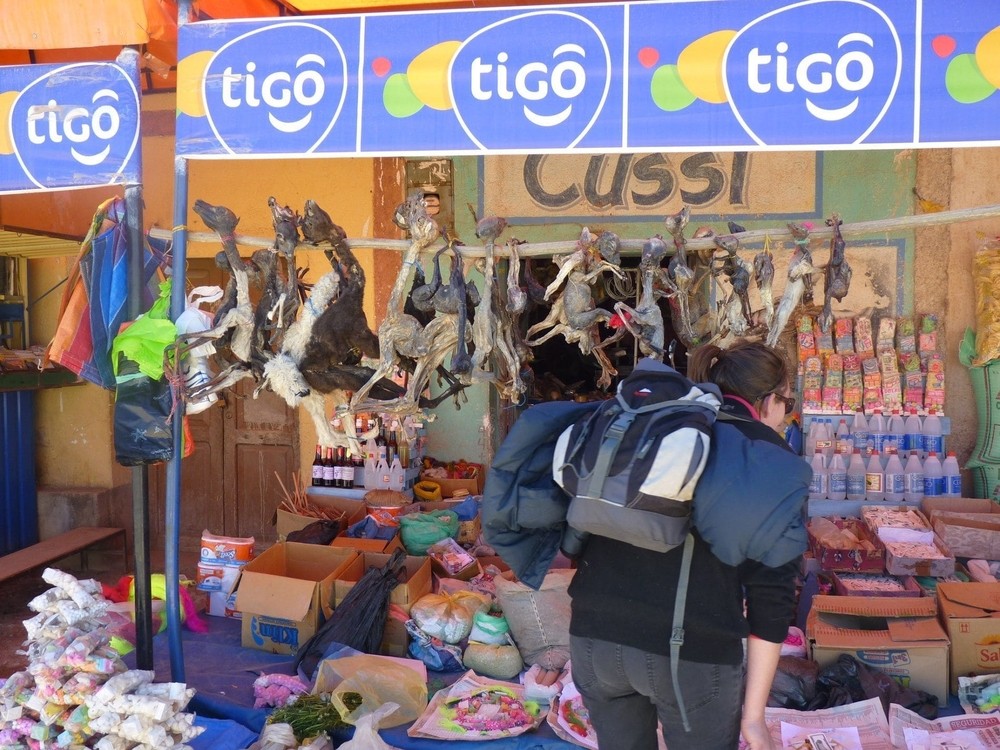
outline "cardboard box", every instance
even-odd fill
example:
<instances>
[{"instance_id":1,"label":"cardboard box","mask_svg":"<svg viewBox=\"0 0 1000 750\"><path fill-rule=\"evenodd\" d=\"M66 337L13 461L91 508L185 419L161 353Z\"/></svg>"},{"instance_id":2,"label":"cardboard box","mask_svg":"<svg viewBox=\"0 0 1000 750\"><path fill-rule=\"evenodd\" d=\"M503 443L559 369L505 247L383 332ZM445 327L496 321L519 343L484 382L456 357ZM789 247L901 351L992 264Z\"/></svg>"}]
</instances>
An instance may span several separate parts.
<instances>
[{"instance_id":1,"label":"cardboard box","mask_svg":"<svg viewBox=\"0 0 1000 750\"><path fill-rule=\"evenodd\" d=\"M817 595L813 600L806 624L806 635L810 644L811 656L821 667L834 663L841 654L848 654L867 666L887 674L905 687L912 687L936 695L943 706L948 700L949 640L938 619L936 601L927 597L865 597Z\"/></svg>"},{"instance_id":2,"label":"cardboard box","mask_svg":"<svg viewBox=\"0 0 1000 750\"><path fill-rule=\"evenodd\" d=\"M812 529L808 529L810 550L823 571L881 572L885 570L885 547L872 530L857 518L833 518L829 519L839 528L850 532L860 539L869 541L874 549L869 550L858 548L848 550L824 547L820 540L814 535Z\"/></svg>"},{"instance_id":3,"label":"cardboard box","mask_svg":"<svg viewBox=\"0 0 1000 750\"><path fill-rule=\"evenodd\" d=\"M271 652L292 654L315 632L332 610L334 598L334 580L357 559L358 553L350 549L300 543L281 542L273 546L244 567L237 588L237 607L242 613L242 646Z\"/></svg>"},{"instance_id":4,"label":"cardboard box","mask_svg":"<svg viewBox=\"0 0 1000 750\"><path fill-rule=\"evenodd\" d=\"M432 590L431 569L429 557L406 556L403 579L390 593L390 604L398 604L407 614L414 602ZM348 592L361 578L366 570L371 567L383 568L388 562L391 554L363 552L340 572L334 582L334 604L338 607Z\"/></svg>"},{"instance_id":5,"label":"cardboard box","mask_svg":"<svg viewBox=\"0 0 1000 750\"><path fill-rule=\"evenodd\" d=\"M942 557L934 558L911 557L896 554L892 542L886 545L886 571L895 575L932 576L937 577L948 577L953 575L955 570L955 559L949 549L935 534L933 540L935 546Z\"/></svg>"},{"instance_id":6,"label":"cardboard box","mask_svg":"<svg viewBox=\"0 0 1000 750\"><path fill-rule=\"evenodd\" d=\"M381 553L390 554L396 550L403 547L398 531L390 540L348 537L342 533L331 542L331 546L353 549L359 552Z\"/></svg>"},{"instance_id":7,"label":"cardboard box","mask_svg":"<svg viewBox=\"0 0 1000 750\"><path fill-rule=\"evenodd\" d=\"M862 573L852 573L841 571L833 574L834 589L837 594L843 596L917 597L921 596L923 592L913 576L891 576ZM890 579L898 584L899 588L886 590L877 586L878 581Z\"/></svg>"},{"instance_id":8,"label":"cardboard box","mask_svg":"<svg viewBox=\"0 0 1000 750\"><path fill-rule=\"evenodd\" d=\"M429 481L437 483L441 488L442 498L447 499L453 497L455 493L463 490L472 495L481 495L484 481L483 472L480 472L476 478L470 479L443 479L431 476L427 478L421 473L421 481Z\"/></svg>"},{"instance_id":9,"label":"cardboard box","mask_svg":"<svg viewBox=\"0 0 1000 750\"><path fill-rule=\"evenodd\" d=\"M956 556L994 560L1000 559L1000 504L987 499L937 497L924 499L922 508L929 517L935 531Z\"/></svg>"},{"instance_id":10,"label":"cardboard box","mask_svg":"<svg viewBox=\"0 0 1000 750\"><path fill-rule=\"evenodd\" d=\"M952 641L951 658L951 690L957 693L958 677L973 674L983 674L1000 672L1000 583L970 583L939 583L937 587L937 598L941 619Z\"/></svg>"},{"instance_id":11,"label":"cardboard box","mask_svg":"<svg viewBox=\"0 0 1000 750\"><path fill-rule=\"evenodd\" d=\"M452 578L467 581L481 574L481 569L476 558L458 544L456 540L450 538L446 538L430 546L427 551L428 556L431 562L432 571L441 578ZM469 562L460 569L445 564L445 560L457 560L461 558L468 558Z\"/></svg>"},{"instance_id":12,"label":"cardboard box","mask_svg":"<svg viewBox=\"0 0 1000 750\"><path fill-rule=\"evenodd\" d=\"M348 498L308 493L308 499L310 503L340 513L344 513L344 528L364 518L366 511L365 504L360 500ZM304 528L319 518L299 515L279 508L276 512L275 526L279 540L284 540L287 534Z\"/></svg>"}]
</instances>

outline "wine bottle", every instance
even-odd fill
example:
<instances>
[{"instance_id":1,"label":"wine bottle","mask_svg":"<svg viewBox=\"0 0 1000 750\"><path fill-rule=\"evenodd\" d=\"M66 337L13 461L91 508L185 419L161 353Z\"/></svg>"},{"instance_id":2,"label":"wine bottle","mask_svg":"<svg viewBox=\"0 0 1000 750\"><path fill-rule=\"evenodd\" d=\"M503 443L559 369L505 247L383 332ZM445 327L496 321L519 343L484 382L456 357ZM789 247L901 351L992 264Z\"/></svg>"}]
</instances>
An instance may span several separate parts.
<instances>
[{"instance_id":1,"label":"wine bottle","mask_svg":"<svg viewBox=\"0 0 1000 750\"><path fill-rule=\"evenodd\" d=\"M333 447L327 447L324 462L323 470L324 486L331 487L335 486L335 475L333 453Z\"/></svg>"},{"instance_id":2,"label":"wine bottle","mask_svg":"<svg viewBox=\"0 0 1000 750\"><path fill-rule=\"evenodd\" d=\"M311 474L312 480L312 486L324 486L324 465L321 445L317 443L314 461L312 464L312 470Z\"/></svg>"}]
</instances>

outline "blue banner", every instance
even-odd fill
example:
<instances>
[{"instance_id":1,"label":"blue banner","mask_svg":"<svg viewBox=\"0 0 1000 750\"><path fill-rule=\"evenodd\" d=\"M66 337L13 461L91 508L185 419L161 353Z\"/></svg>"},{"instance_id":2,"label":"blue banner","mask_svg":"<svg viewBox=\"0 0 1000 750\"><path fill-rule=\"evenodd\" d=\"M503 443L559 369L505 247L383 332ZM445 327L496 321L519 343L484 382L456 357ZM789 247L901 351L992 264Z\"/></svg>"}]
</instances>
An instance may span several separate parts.
<instances>
[{"instance_id":1,"label":"blue banner","mask_svg":"<svg viewBox=\"0 0 1000 750\"><path fill-rule=\"evenodd\" d=\"M189 156L403 155L513 153L874 148L1000 142L993 124L1000 99L990 98L1000 82L1000 9L992 0L923 0L803 0L799 2L698 0L302 17L288 20L199 22L180 27L177 153Z\"/></svg>"},{"instance_id":2,"label":"blue banner","mask_svg":"<svg viewBox=\"0 0 1000 750\"><path fill-rule=\"evenodd\" d=\"M140 177L139 149L140 97L135 84L137 69L129 70L117 62L89 62L60 65L39 65L0 67L0 193L113 184L138 184Z\"/></svg>"}]
</instances>

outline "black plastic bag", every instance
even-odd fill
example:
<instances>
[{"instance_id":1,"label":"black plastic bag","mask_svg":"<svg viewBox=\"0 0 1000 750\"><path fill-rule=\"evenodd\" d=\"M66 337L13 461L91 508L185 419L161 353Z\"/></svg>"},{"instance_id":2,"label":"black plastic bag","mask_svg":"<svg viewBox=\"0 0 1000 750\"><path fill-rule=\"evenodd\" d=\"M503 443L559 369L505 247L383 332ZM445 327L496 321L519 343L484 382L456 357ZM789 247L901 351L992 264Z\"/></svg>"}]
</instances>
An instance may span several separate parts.
<instances>
[{"instance_id":1,"label":"black plastic bag","mask_svg":"<svg viewBox=\"0 0 1000 750\"><path fill-rule=\"evenodd\" d=\"M816 694L816 685L819 668L813 660L791 656L782 656L779 660L771 688L767 705L773 707L789 708L797 710L806 710Z\"/></svg>"},{"instance_id":2,"label":"black plastic bag","mask_svg":"<svg viewBox=\"0 0 1000 750\"><path fill-rule=\"evenodd\" d=\"M167 461L173 457L173 438L170 417L173 405L172 389L166 379L153 380L141 373L134 362L121 356L116 381L116 396L114 410L114 442L117 462L125 467Z\"/></svg>"},{"instance_id":3,"label":"black plastic bag","mask_svg":"<svg viewBox=\"0 0 1000 750\"><path fill-rule=\"evenodd\" d=\"M286 534L285 541L292 542L327 545L339 534L341 527L340 522L335 520L320 519L309 524L303 528Z\"/></svg>"},{"instance_id":4,"label":"black plastic bag","mask_svg":"<svg viewBox=\"0 0 1000 750\"><path fill-rule=\"evenodd\" d=\"M816 696L809 706L810 710L839 706L876 697L880 699L887 715L891 703L896 703L928 719L936 719L938 712L938 697L916 689L903 687L888 675L866 666L848 654L841 654L836 662L822 669L818 675Z\"/></svg>"}]
</instances>

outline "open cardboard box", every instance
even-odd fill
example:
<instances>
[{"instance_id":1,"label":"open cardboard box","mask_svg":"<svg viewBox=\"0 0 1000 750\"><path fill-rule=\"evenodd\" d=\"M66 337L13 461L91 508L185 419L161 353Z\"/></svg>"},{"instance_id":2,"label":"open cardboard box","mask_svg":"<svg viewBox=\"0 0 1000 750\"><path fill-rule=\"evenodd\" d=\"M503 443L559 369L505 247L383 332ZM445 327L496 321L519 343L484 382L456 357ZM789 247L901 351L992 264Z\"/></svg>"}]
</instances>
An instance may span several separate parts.
<instances>
[{"instance_id":1,"label":"open cardboard box","mask_svg":"<svg viewBox=\"0 0 1000 750\"><path fill-rule=\"evenodd\" d=\"M464 492L470 495L481 495L483 490L484 480L483 471L480 471L477 477L469 479L443 479L432 476L425 476L423 472L421 474L421 481L428 481L436 483L441 487L442 500L447 500L455 496L455 494Z\"/></svg>"},{"instance_id":2,"label":"open cardboard box","mask_svg":"<svg viewBox=\"0 0 1000 750\"><path fill-rule=\"evenodd\" d=\"M346 536L344 533L339 534L331 543L331 546L353 549L359 552L365 552L391 554L394 551L403 547L398 530L390 540L377 539L359 538Z\"/></svg>"},{"instance_id":3,"label":"open cardboard box","mask_svg":"<svg viewBox=\"0 0 1000 750\"><path fill-rule=\"evenodd\" d=\"M941 619L951 639L951 690L957 693L959 676L1000 672L1000 583L940 583L937 587L937 598Z\"/></svg>"},{"instance_id":4,"label":"open cardboard box","mask_svg":"<svg viewBox=\"0 0 1000 750\"><path fill-rule=\"evenodd\" d=\"M835 662L840 654L848 654L867 666L889 675L904 686L919 689L937 696L942 706L948 702L949 639L937 618L937 608L934 600L927 597L868 597L819 595L814 597L806 625L806 635L810 644L811 656L821 668Z\"/></svg>"},{"instance_id":5,"label":"open cardboard box","mask_svg":"<svg viewBox=\"0 0 1000 750\"><path fill-rule=\"evenodd\" d=\"M950 550L937 535L933 533L933 545L941 556L932 558L920 557L913 557L896 553L896 548L893 543L886 543L886 571L895 575L930 576L935 577L949 577L954 574L956 561Z\"/></svg>"},{"instance_id":6,"label":"open cardboard box","mask_svg":"<svg viewBox=\"0 0 1000 750\"><path fill-rule=\"evenodd\" d=\"M366 514L366 508L363 501L349 498L308 493L308 501L314 505L344 514L344 528L364 518ZM278 540L284 540L288 533L302 529L318 519L293 513L279 508L276 512L275 524Z\"/></svg>"},{"instance_id":7,"label":"open cardboard box","mask_svg":"<svg viewBox=\"0 0 1000 750\"><path fill-rule=\"evenodd\" d=\"M1000 559L1000 504L989 499L933 497L924 499L922 506L924 513L928 515L935 531L956 556L994 560Z\"/></svg>"},{"instance_id":8,"label":"open cardboard box","mask_svg":"<svg viewBox=\"0 0 1000 750\"><path fill-rule=\"evenodd\" d=\"M840 529L848 531L861 540L867 540L874 549L865 549L861 548L845 549L826 547L813 531L813 520L807 527L810 551L822 571L842 571L879 573L885 570L885 547L874 532L865 524L857 518L846 518L832 517L828 519Z\"/></svg>"},{"instance_id":9,"label":"open cardboard box","mask_svg":"<svg viewBox=\"0 0 1000 750\"><path fill-rule=\"evenodd\" d=\"M334 581L359 555L353 549L280 541L244 567L238 584L236 606L242 613L242 646L277 653L294 654L302 643L312 636L332 611L334 599Z\"/></svg>"},{"instance_id":10,"label":"open cardboard box","mask_svg":"<svg viewBox=\"0 0 1000 750\"><path fill-rule=\"evenodd\" d=\"M413 604L419 599L432 591L432 580L430 562L428 557L406 556L402 581L391 591L389 600L390 604L398 606L408 614ZM346 595L356 584L370 567L383 568L390 560L391 554L361 552L340 574L334 584L334 599L336 606L340 605ZM386 621L381 648L384 654L399 657L407 656L409 636L402 621L390 616Z\"/></svg>"}]
</instances>

